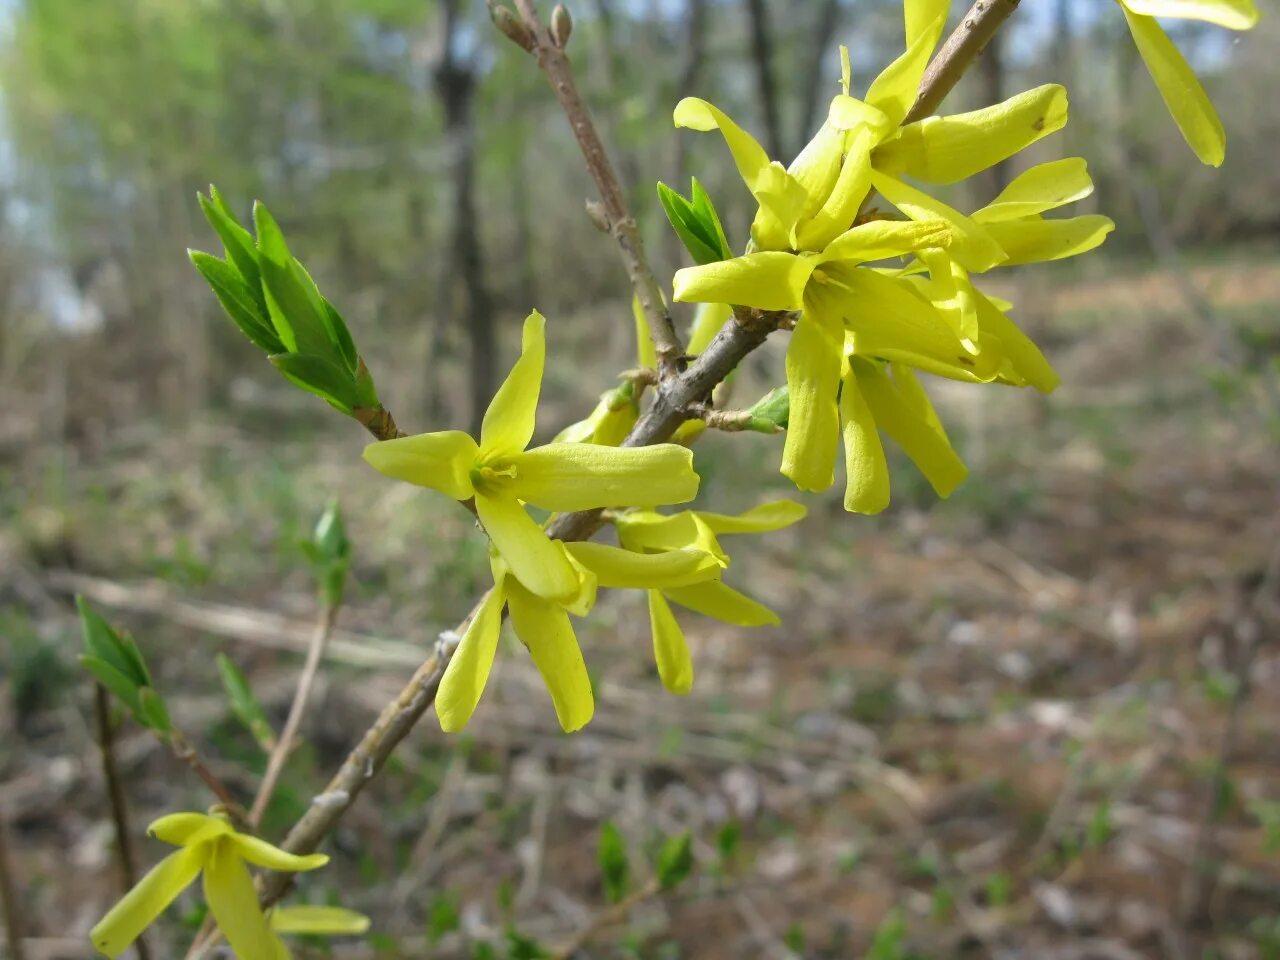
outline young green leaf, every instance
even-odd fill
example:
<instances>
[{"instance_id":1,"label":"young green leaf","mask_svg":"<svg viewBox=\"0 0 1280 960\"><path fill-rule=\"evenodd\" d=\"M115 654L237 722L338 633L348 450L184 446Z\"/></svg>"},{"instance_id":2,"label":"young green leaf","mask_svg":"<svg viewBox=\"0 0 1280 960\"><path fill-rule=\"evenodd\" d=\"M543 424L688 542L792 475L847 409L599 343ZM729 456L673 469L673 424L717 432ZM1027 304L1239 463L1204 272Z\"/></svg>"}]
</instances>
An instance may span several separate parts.
<instances>
[{"instance_id":1,"label":"young green leaf","mask_svg":"<svg viewBox=\"0 0 1280 960\"><path fill-rule=\"evenodd\" d=\"M255 696L247 679L231 659L220 652L215 659L232 713L245 726L264 752L270 752L275 746L276 738L262 706Z\"/></svg>"},{"instance_id":2,"label":"young green leaf","mask_svg":"<svg viewBox=\"0 0 1280 960\"><path fill-rule=\"evenodd\" d=\"M89 606L82 596L76 599L80 615L85 651L80 660L85 669L127 706L135 718L142 726L164 733L169 733L172 727L167 709L152 685L150 673L136 644L130 636L117 631Z\"/></svg>"},{"instance_id":3,"label":"young green leaf","mask_svg":"<svg viewBox=\"0 0 1280 960\"><path fill-rule=\"evenodd\" d=\"M273 327L264 307L260 307L256 298L235 267L227 262L202 251L188 250L188 256L192 263L202 275L213 291L227 315L254 344L269 354L284 353L284 347Z\"/></svg>"},{"instance_id":4,"label":"young green leaf","mask_svg":"<svg viewBox=\"0 0 1280 960\"><path fill-rule=\"evenodd\" d=\"M347 536L341 511L336 500L331 500L316 525L306 551L315 566L322 599L331 609L341 604L351 556L351 545Z\"/></svg>"},{"instance_id":5,"label":"young green leaf","mask_svg":"<svg viewBox=\"0 0 1280 960\"><path fill-rule=\"evenodd\" d=\"M661 890L670 890L685 880L689 875L693 866L692 844L690 835L687 833L667 838L660 849L656 861L656 872Z\"/></svg>"},{"instance_id":6,"label":"young green leaf","mask_svg":"<svg viewBox=\"0 0 1280 960\"><path fill-rule=\"evenodd\" d=\"M342 412L350 415L353 409L359 405L359 397L353 382L335 363L318 356L295 353L286 353L270 356L270 361L283 375L297 386L326 400Z\"/></svg>"},{"instance_id":7,"label":"young green leaf","mask_svg":"<svg viewBox=\"0 0 1280 960\"><path fill-rule=\"evenodd\" d=\"M621 833L611 821L605 821L601 827L598 846L598 860L602 874L606 898L612 903L618 903L628 892L630 867L625 841Z\"/></svg>"},{"instance_id":8,"label":"young green leaf","mask_svg":"<svg viewBox=\"0 0 1280 960\"><path fill-rule=\"evenodd\" d=\"M784 429L788 426L790 407L789 387L785 385L772 390L751 407L749 412L754 416L752 429L756 429L754 425L756 419L769 426L759 432L775 432L779 429Z\"/></svg>"},{"instance_id":9,"label":"young green leaf","mask_svg":"<svg viewBox=\"0 0 1280 960\"><path fill-rule=\"evenodd\" d=\"M673 228L695 262L702 265L726 259L722 254L716 226L705 220L689 201L660 181L657 186L660 202Z\"/></svg>"},{"instance_id":10,"label":"young green leaf","mask_svg":"<svg viewBox=\"0 0 1280 960\"><path fill-rule=\"evenodd\" d=\"M720 219L712 201L696 177L691 177L691 192L692 206L700 221L705 225L710 227L716 241L715 245L719 252L718 260L732 259L732 252L728 242Z\"/></svg>"},{"instance_id":11,"label":"young green leaf","mask_svg":"<svg viewBox=\"0 0 1280 960\"><path fill-rule=\"evenodd\" d=\"M252 234L237 222L216 187L210 185L211 199L198 195L199 202L206 218L222 242L228 260L236 269L250 290L262 313L266 313L266 303L262 290L256 245Z\"/></svg>"}]
</instances>

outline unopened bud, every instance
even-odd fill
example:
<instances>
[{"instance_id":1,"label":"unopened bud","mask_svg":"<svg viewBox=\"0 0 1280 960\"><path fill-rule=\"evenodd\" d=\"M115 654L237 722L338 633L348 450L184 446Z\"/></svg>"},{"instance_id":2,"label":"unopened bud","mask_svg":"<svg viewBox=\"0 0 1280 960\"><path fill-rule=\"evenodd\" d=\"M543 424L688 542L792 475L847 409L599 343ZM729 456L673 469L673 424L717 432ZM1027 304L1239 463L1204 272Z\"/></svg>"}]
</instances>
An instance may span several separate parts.
<instances>
[{"instance_id":1,"label":"unopened bud","mask_svg":"<svg viewBox=\"0 0 1280 960\"><path fill-rule=\"evenodd\" d=\"M598 201L588 199L586 202L586 211L593 224L603 233L608 234L612 233L612 227L607 213L602 203Z\"/></svg>"},{"instance_id":2,"label":"unopened bud","mask_svg":"<svg viewBox=\"0 0 1280 960\"><path fill-rule=\"evenodd\" d=\"M571 35L573 27L573 20L567 8L562 4L557 4L553 10L550 23L552 36L557 46L562 49L566 47Z\"/></svg>"},{"instance_id":3,"label":"unopened bud","mask_svg":"<svg viewBox=\"0 0 1280 960\"><path fill-rule=\"evenodd\" d=\"M489 2L489 10L491 19L498 30L515 43L527 51L532 51L534 47L534 39L532 33L522 20L509 8L500 4Z\"/></svg>"}]
</instances>

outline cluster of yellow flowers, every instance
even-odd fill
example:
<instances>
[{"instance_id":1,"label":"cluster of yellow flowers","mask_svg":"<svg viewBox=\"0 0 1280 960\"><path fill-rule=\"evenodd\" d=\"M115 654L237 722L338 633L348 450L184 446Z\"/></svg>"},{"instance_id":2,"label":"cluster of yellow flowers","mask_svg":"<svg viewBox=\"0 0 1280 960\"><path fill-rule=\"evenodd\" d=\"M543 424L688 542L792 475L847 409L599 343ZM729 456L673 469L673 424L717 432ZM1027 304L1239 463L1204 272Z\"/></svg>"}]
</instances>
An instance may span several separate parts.
<instances>
[{"instance_id":1,"label":"cluster of yellow flowers","mask_svg":"<svg viewBox=\"0 0 1280 960\"><path fill-rule=\"evenodd\" d=\"M785 367L791 405L780 470L801 490L822 491L833 484L839 439L844 445L847 510L872 514L887 507L891 490L881 432L900 445L941 496L949 495L966 474L916 373L1053 391L1059 380L1044 356L1008 317L1009 304L979 290L972 278L991 269L1075 256L1098 247L1115 226L1104 215L1046 218L1044 214L1087 197L1093 189L1084 159L1069 158L1031 166L981 209L964 214L905 181L952 185L1001 162L1066 125L1068 108L1065 89L1047 84L985 109L905 123L948 18L948 0L904 0L906 50L873 80L862 100L853 97L847 50L842 52L842 85L819 132L786 168L718 108L702 99L686 98L674 109L676 126L720 132L757 207L746 255L679 270L673 281L675 299L701 303L687 352L693 357L705 349L734 306L795 313ZM585 726L595 709L592 688L570 618L590 612L600 587L646 591L657 673L668 690L686 694L693 683L693 662L671 603L738 626L777 623L772 611L721 580L729 561L719 537L779 530L803 518L805 507L782 499L733 516L696 510L660 514L654 507L693 501L700 483L687 445L706 425L692 418L665 444L633 448L622 445L640 415L640 379L606 392L590 416L561 432L551 444L530 449L546 354L544 318L535 311L524 323L521 355L493 399L477 439L455 430L372 443L364 458L381 473L471 502L489 540L493 583L459 639L434 699L442 729L460 731L475 711L494 662L504 610L544 679L561 726L568 732ZM279 933L362 933L368 920L338 907L260 908L248 865L293 873L319 868L324 855L295 856L236 830L224 816L186 813L162 817L149 828L154 837L181 847L149 872L91 932L94 947L117 957L199 875L216 924L240 960L283 960L289 955ZM1201 84L1154 18L1189 18L1243 31L1259 19L1253 0L1118 0L1148 68L1185 138L1203 162L1219 166L1226 152L1223 127ZM528 506L555 513L607 508L619 545L552 540ZM640 368L657 366L637 309ZM877 212L870 206L877 195L897 212Z\"/></svg>"}]
</instances>

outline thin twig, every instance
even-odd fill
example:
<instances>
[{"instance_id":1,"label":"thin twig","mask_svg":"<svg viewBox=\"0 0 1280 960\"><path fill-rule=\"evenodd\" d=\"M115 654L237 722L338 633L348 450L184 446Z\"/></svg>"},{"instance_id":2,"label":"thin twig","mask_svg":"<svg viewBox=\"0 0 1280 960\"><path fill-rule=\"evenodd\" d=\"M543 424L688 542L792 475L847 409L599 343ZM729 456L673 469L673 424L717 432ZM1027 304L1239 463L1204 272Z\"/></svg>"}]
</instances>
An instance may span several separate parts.
<instances>
[{"instance_id":1,"label":"thin twig","mask_svg":"<svg viewBox=\"0 0 1280 960\"><path fill-rule=\"evenodd\" d=\"M125 891L133 888L137 881L136 859L133 848L125 795L115 758L114 741L115 728L111 716L111 705L108 691L99 683L94 683L94 707L100 757L105 785L114 826L122 883ZM139 960L149 960L151 954L143 934L134 941Z\"/></svg>"},{"instance_id":2,"label":"thin twig","mask_svg":"<svg viewBox=\"0 0 1280 960\"><path fill-rule=\"evenodd\" d=\"M1019 6L1019 0L976 0L930 63L924 76L919 94L903 123L910 123L931 115L955 86L973 62L981 53L999 28Z\"/></svg>"},{"instance_id":3,"label":"thin twig","mask_svg":"<svg viewBox=\"0 0 1280 960\"><path fill-rule=\"evenodd\" d=\"M187 765L205 784L217 798L229 816L234 820L243 823L245 816L244 812L224 783L212 771L180 730L175 727L170 733L168 741L175 757Z\"/></svg>"},{"instance_id":4,"label":"thin twig","mask_svg":"<svg viewBox=\"0 0 1280 960\"><path fill-rule=\"evenodd\" d=\"M633 288L644 312L655 347L662 377L673 378L680 372L684 356L683 346L655 276L647 260L637 223L628 210L623 190L589 112L577 88L569 61L547 25L543 24L531 0L516 0L519 13L532 39L532 53L566 115L583 154L589 172L599 191L610 231L616 242Z\"/></svg>"},{"instance_id":5,"label":"thin twig","mask_svg":"<svg viewBox=\"0 0 1280 960\"><path fill-rule=\"evenodd\" d=\"M303 668L299 676L296 691L289 710L284 727L268 759L266 769L248 816L248 825L255 829L259 826L273 795L285 763L292 750L318 671L326 647L336 621L338 606L325 603L313 633Z\"/></svg>"},{"instance_id":6,"label":"thin twig","mask_svg":"<svg viewBox=\"0 0 1280 960\"><path fill-rule=\"evenodd\" d=\"M585 945L599 932L627 919L636 906L656 896L662 890L658 880L655 876L644 885L614 904L594 914L586 924L569 937L558 947L552 953L553 960L569 960L575 952Z\"/></svg>"},{"instance_id":7,"label":"thin twig","mask_svg":"<svg viewBox=\"0 0 1280 960\"><path fill-rule=\"evenodd\" d=\"M0 816L0 907L2 907L6 930L6 939L10 960L25 960L23 941L23 926L21 909L12 873L12 866L9 854L7 824Z\"/></svg>"}]
</instances>

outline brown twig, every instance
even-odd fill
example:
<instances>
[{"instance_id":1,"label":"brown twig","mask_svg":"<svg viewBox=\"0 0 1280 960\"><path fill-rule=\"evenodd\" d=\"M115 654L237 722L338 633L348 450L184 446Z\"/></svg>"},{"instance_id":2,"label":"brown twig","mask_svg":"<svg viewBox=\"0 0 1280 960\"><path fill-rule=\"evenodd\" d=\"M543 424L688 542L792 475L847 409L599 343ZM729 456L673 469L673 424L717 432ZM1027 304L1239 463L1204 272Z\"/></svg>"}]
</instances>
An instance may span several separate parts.
<instances>
[{"instance_id":1,"label":"brown twig","mask_svg":"<svg viewBox=\"0 0 1280 960\"><path fill-rule=\"evenodd\" d=\"M205 784L216 797L232 820L238 821L237 826L242 826L246 815L227 787L205 763L194 746L193 747L180 730L175 727L168 735L168 742L175 757L187 765Z\"/></svg>"},{"instance_id":2,"label":"brown twig","mask_svg":"<svg viewBox=\"0 0 1280 960\"><path fill-rule=\"evenodd\" d=\"M122 883L125 891L131 889L137 881L136 859L133 849L125 795L115 758L114 741L115 728L111 718L111 706L108 691L99 683L94 683L94 708L99 750L104 780L115 831ZM134 943L140 960L149 960L150 952L144 937L140 935Z\"/></svg>"},{"instance_id":3,"label":"brown twig","mask_svg":"<svg viewBox=\"0 0 1280 960\"><path fill-rule=\"evenodd\" d=\"M931 115L955 86L976 58L980 55L999 28L1019 6L1019 0L977 0L972 6L932 60L925 73L918 97L903 123L910 123Z\"/></svg>"},{"instance_id":4,"label":"brown twig","mask_svg":"<svg viewBox=\"0 0 1280 960\"><path fill-rule=\"evenodd\" d=\"M386 440L395 439L406 436L398 427L394 418L389 410L381 405L375 408L367 408L361 407L354 410L355 417L377 440Z\"/></svg>"},{"instance_id":5,"label":"brown twig","mask_svg":"<svg viewBox=\"0 0 1280 960\"><path fill-rule=\"evenodd\" d=\"M520 16L532 42L530 49L566 115L582 152L589 172L599 191L610 232L616 242L633 288L644 312L655 347L663 379L673 378L680 372L684 355L682 343L655 276L647 260L637 223L628 211L625 195L589 112L576 86L568 58L549 27L541 21L532 0L515 0Z\"/></svg>"},{"instance_id":6,"label":"brown twig","mask_svg":"<svg viewBox=\"0 0 1280 960\"><path fill-rule=\"evenodd\" d=\"M338 609L336 605L325 603L313 633L303 668L299 676L296 690L282 731L271 753L260 785L248 815L248 825L255 829L259 826L273 795L284 765L294 746L294 741L303 718L324 652L335 625Z\"/></svg>"},{"instance_id":7,"label":"brown twig","mask_svg":"<svg viewBox=\"0 0 1280 960\"><path fill-rule=\"evenodd\" d=\"M7 826L4 819L0 816L0 906L3 910L6 932L6 939L10 960L25 960L22 916L12 872L12 866L8 850L8 837Z\"/></svg>"},{"instance_id":8,"label":"brown twig","mask_svg":"<svg viewBox=\"0 0 1280 960\"><path fill-rule=\"evenodd\" d=\"M655 876L644 885L614 904L594 914L589 921L552 952L553 960L569 960L576 951L588 943L598 932L627 919L633 909L640 904L656 896L662 890L658 880Z\"/></svg>"},{"instance_id":9,"label":"brown twig","mask_svg":"<svg viewBox=\"0 0 1280 960\"><path fill-rule=\"evenodd\" d=\"M395 699L388 703L328 784L281 844L289 852L304 854L315 850L431 704L463 627L442 635L433 654L422 663ZM655 391L654 400L622 445L644 446L667 441L684 420L690 404L706 401L715 387L791 316L786 313L737 308L707 348L682 372L664 379ZM517 0L533 49L568 115L605 202L625 215L620 187L571 78L568 62L536 15L531 0ZM918 102L940 102L981 47L973 49L948 42L927 71ZM670 322L640 247L625 245L620 237L621 252L657 339L664 337L663 327ZM567 541L585 539L600 528L602 510L560 515L548 528L549 536ZM293 882L290 874L270 874L259 890L264 906L276 903ZM1007 8L991 28L992 32L1016 5L1012 0L993 0L995 6ZM644 290L658 298L646 304ZM953 58L960 66L948 67Z\"/></svg>"}]
</instances>

